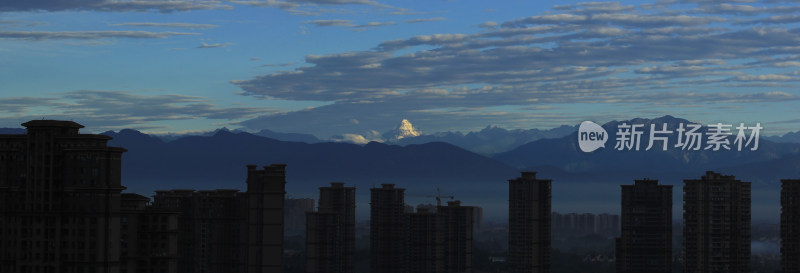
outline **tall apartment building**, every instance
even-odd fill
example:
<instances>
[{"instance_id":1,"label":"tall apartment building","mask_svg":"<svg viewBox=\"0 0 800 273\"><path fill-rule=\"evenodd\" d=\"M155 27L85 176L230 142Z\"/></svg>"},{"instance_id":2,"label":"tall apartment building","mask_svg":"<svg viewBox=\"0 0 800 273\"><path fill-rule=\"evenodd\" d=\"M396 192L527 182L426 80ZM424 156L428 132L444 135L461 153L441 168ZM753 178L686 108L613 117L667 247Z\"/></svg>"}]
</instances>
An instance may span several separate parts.
<instances>
[{"instance_id":1,"label":"tall apartment building","mask_svg":"<svg viewBox=\"0 0 800 273\"><path fill-rule=\"evenodd\" d=\"M153 208L180 212L178 244L179 252L178 267L180 272L199 273L234 272L248 273L283 272L283 222L285 187L285 164L273 164L260 169L253 165L248 165L247 192L231 189L209 190L180 190L156 191L153 204Z\"/></svg>"},{"instance_id":2,"label":"tall apartment building","mask_svg":"<svg viewBox=\"0 0 800 273\"><path fill-rule=\"evenodd\" d=\"M690 179L684 180L684 238L685 267L684 272L691 273L719 273L750 272L750 246L751 200L750 183L736 180L734 176L724 175L709 171L700 179Z\"/></svg>"},{"instance_id":3,"label":"tall apartment building","mask_svg":"<svg viewBox=\"0 0 800 273\"><path fill-rule=\"evenodd\" d=\"M150 198L138 194L128 193L123 193L121 199L121 226L120 233L121 265L120 273L156 272L175 273L179 272L177 267L178 253L178 222L179 212L152 208L150 204Z\"/></svg>"},{"instance_id":4,"label":"tall apartment building","mask_svg":"<svg viewBox=\"0 0 800 273\"><path fill-rule=\"evenodd\" d=\"M449 201L446 206L440 206L435 212L426 207L419 207L416 213L406 214L408 255L407 260L407 272L424 273L458 273L471 272L473 255L474 222L476 207L468 206L461 206L460 201Z\"/></svg>"},{"instance_id":5,"label":"tall apartment building","mask_svg":"<svg viewBox=\"0 0 800 273\"><path fill-rule=\"evenodd\" d=\"M800 179L784 179L780 181L782 185L781 194L781 222L780 226L781 240L781 262L782 272L787 273L800 273Z\"/></svg>"},{"instance_id":6,"label":"tall apartment building","mask_svg":"<svg viewBox=\"0 0 800 273\"><path fill-rule=\"evenodd\" d=\"M659 185L657 180L635 180L634 185L621 185L621 218L622 222L621 237L616 240L617 273L639 273L643 272L656 273L671 273L672 255L672 185Z\"/></svg>"},{"instance_id":7,"label":"tall apartment building","mask_svg":"<svg viewBox=\"0 0 800 273\"><path fill-rule=\"evenodd\" d=\"M355 187L344 187L344 183L336 182L327 187L320 187L320 194L318 212L307 212L306 229L306 272L335 273L349 273L354 272L355 230Z\"/></svg>"},{"instance_id":8,"label":"tall apartment building","mask_svg":"<svg viewBox=\"0 0 800 273\"><path fill-rule=\"evenodd\" d=\"M423 273L439 273L444 271L444 250L442 228L443 223L436 211L429 207L421 205L417 207L417 212L407 214L407 218L408 262L408 272Z\"/></svg>"},{"instance_id":9,"label":"tall apartment building","mask_svg":"<svg viewBox=\"0 0 800 273\"><path fill-rule=\"evenodd\" d=\"M442 222L441 228L443 247L443 272L450 273L471 273L473 256L472 255L473 249L474 225L475 207L469 206L461 206L460 201L449 201L446 206L438 207L438 213Z\"/></svg>"},{"instance_id":10,"label":"tall apartment building","mask_svg":"<svg viewBox=\"0 0 800 273\"><path fill-rule=\"evenodd\" d=\"M536 172L522 172L521 177L509 181L509 273L539 273L550 272L551 252L551 186L552 180L536 179Z\"/></svg>"},{"instance_id":11,"label":"tall apartment building","mask_svg":"<svg viewBox=\"0 0 800 273\"><path fill-rule=\"evenodd\" d=\"M50 273L81 272L107 272L116 273L120 271L120 195L124 188L121 184L121 156L126 149L106 146L111 137L100 135L78 133L83 126L72 121L34 120L22 124L28 131L23 135L0 135L0 272L9 273L45 272Z\"/></svg>"},{"instance_id":12,"label":"tall apartment building","mask_svg":"<svg viewBox=\"0 0 800 273\"><path fill-rule=\"evenodd\" d=\"M382 184L381 188L371 188L370 213L370 266L371 272L392 273L398 273L405 272L405 267L407 259L406 236L406 230L404 210L405 210L404 193L405 189L401 188L395 188L393 184Z\"/></svg>"}]
</instances>

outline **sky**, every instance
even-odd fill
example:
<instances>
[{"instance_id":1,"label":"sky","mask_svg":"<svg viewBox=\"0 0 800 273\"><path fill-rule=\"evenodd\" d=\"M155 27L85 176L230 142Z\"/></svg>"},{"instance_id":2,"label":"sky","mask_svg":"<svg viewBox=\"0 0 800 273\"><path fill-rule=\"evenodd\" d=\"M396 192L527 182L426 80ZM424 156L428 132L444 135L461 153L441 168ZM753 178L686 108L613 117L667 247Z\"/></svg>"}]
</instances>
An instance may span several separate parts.
<instances>
[{"instance_id":1,"label":"sky","mask_svg":"<svg viewBox=\"0 0 800 273\"><path fill-rule=\"evenodd\" d=\"M255 131L265 129L281 132L308 133L324 138L345 134L369 136L392 129L404 118L425 132L474 131L492 125L510 129L550 128L590 120L597 122L669 115L703 123L762 124L766 136L800 130L800 1L722 1L688 0L597 2L555 1L490 1L266 0L208 1L43 0L39 1L0 1L0 127L16 127L31 119L65 119L82 123L90 133L131 128L150 133L181 133L211 130L222 127Z\"/></svg>"}]
</instances>

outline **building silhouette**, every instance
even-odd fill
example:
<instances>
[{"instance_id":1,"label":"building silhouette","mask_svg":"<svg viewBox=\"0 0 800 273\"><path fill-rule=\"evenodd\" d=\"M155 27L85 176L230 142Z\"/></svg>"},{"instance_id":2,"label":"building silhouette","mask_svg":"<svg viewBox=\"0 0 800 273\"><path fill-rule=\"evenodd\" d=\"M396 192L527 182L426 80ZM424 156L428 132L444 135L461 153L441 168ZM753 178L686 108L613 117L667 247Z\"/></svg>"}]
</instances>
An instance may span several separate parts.
<instances>
[{"instance_id":1,"label":"building silhouette","mask_svg":"<svg viewBox=\"0 0 800 273\"><path fill-rule=\"evenodd\" d=\"M406 260L407 262L406 234L404 193L405 189L401 188L395 188L393 184L382 184L381 188L371 188L370 213L370 272L395 273L405 272Z\"/></svg>"},{"instance_id":2,"label":"building silhouette","mask_svg":"<svg viewBox=\"0 0 800 273\"><path fill-rule=\"evenodd\" d=\"M158 209L179 212L178 229L179 272L213 273L218 272L265 273L267 272L283 272L283 220L285 188L285 164L273 164L259 169L254 165L247 165L247 192L231 189L207 190L181 190L157 191L152 206Z\"/></svg>"},{"instance_id":3,"label":"building silhouette","mask_svg":"<svg viewBox=\"0 0 800 273\"><path fill-rule=\"evenodd\" d=\"M622 222L621 237L616 239L616 260L618 273L638 273L642 272L655 273L671 273L672 255L672 185L659 185L657 180L644 179L635 181L634 185L621 185L621 218Z\"/></svg>"},{"instance_id":4,"label":"building silhouette","mask_svg":"<svg viewBox=\"0 0 800 273\"><path fill-rule=\"evenodd\" d=\"M344 187L344 183L334 182L328 187L320 187L319 207L317 212L307 212L306 229L306 272L345 273L354 272L355 232L355 187Z\"/></svg>"},{"instance_id":5,"label":"building silhouette","mask_svg":"<svg viewBox=\"0 0 800 273\"><path fill-rule=\"evenodd\" d=\"M443 272L444 268L444 250L442 228L443 223L437 213L429 208L424 206L418 206L416 213L411 213L407 214L407 219L408 231L407 235L408 241L408 272L429 273L436 273Z\"/></svg>"},{"instance_id":6,"label":"building silhouette","mask_svg":"<svg viewBox=\"0 0 800 273\"><path fill-rule=\"evenodd\" d=\"M474 226L476 208L471 206L461 206L460 201L448 201L446 206L439 207L437 212L442 222L441 229L443 244L443 272L450 273L468 273L472 270Z\"/></svg>"},{"instance_id":7,"label":"building silhouette","mask_svg":"<svg viewBox=\"0 0 800 273\"><path fill-rule=\"evenodd\" d=\"M44 120L34 120L21 124L28 129L25 135L0 135L0 235L0 272L8 273L23 272L120 272L120 205L121 191L126 188L121 185L121 156L126 149L106 146L111 137L100 135L79 133L80 124L70 121Z\"/></svg>"},{"instance_id":8,"label":"building silhouette","mask_svg":"<svg viewBox=\"0 0 800 273\"><path fill-rule=\"evenodd\" d=\"M509 181L509 251L508 268L510 273L537 273L550 272L551 252L551 186L552 180L536 179L536 172L522 172L521 177Z\"/></svg>"},{"instance_id":9,"label":"building silhouette","mask_svg":"<svg viewBox=\"0 0 800 273\"><path fill-rule=\"evenodd\" d=\"M751 202L750 183L736 180L734 176L724 175L709 171L700 179L690 179L684 180L684 241L685 265L684 272L691 273L713 273L750 272L750 246Z\"/></svg>"},{"instance_id":10,"label":"building silhouette","mask_svg":"<svg viewBox=\"0 0 800 273\"><path fill-rule=\"evenodd\" d=\"M121 228L120 233L121 265L120 273L153 272L178 272L178 221L179 213L174 211L153 208L150 203L150 198L138 194L128 193L123 193L121 199Z\"/></svg>"},{"instance_id":11,"label":"building silhouette","mask_svg":"<svg viewBox=\"0 0 800 273\"><path fill-rule=\"evenodd\" d=\"M800 272L800 179L784 179L780 181L782 185L781 194L781 222L780 226L781 242L781 264L782 272L787 273L796 273Z\"/></svg>"}]
</instances>

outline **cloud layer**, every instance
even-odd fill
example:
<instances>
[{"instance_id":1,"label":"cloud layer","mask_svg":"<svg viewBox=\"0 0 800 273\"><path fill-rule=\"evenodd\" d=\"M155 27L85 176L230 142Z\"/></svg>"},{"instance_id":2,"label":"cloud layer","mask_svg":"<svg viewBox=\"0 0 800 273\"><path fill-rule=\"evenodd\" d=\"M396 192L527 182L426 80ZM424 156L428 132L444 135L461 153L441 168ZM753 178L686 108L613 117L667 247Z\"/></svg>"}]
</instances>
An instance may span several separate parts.
<instances>
[{"instance_id":1,"label":"cloud layer","mask_svg":"<svg viewBox=\"0 0 800 273\"><path fill-rule=\"evenodd\" d=\"M234 82L249 96L277 99L327 101L333 105L254 119L243 124L251 127L314 120L313 128L324 127L330 131L354 117L363 122L359 126L379 126L379 122L371 123L365 117L383 118L384 127L412 114L421 119L447 120L451 124L461 124L491 115L508 120L523 120L535 115L510 109L543 104L616 104L631 109L641 104L659 106L706 103L715 104L778 103L797 100L796 86L800 77L796 69L800 52L800 30L796 16L788 13L797 10L797 6L771 5L750 6L738 3L709 4L699 2L687 5L652 5L632 6L615 3L587 3L555 7L556 12L511 20L502 23L488 22L472 33L445 33L385 41L370 50L306 56L306 66ZM317 26L354 26L350 20L313 21Z\"/></svg>"}]
</instances>

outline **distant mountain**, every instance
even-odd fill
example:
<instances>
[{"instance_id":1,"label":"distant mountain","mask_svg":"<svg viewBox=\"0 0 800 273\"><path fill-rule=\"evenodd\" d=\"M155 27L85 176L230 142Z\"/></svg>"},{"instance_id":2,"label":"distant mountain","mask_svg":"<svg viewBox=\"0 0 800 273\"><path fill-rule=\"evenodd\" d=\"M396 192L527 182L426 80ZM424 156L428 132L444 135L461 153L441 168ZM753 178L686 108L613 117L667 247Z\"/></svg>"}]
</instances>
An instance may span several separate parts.
<instances>
[{"instance_id":1,"label":"distant mountain","mask_svg":"<svg viewBox=\"0 0 800 273\"><path fill-rule=\"evenodd\" d=\"M402 138L394 143L401 145L419 144L438 141L452 144L479 154L490 156L498 153L505 152L530 142L541 139L562 137L574 132L577 130L575 126L570 126L564 125L559 127L547 130L533 129L525 130L521 129L513 130L509 130L493 126L488 126L478 132L470 132L466 134L459 132L448 132Z\"/></svg>"},{"instance_id":2,"label":"distant mountain","mask_svg":"<svg viewBox=\"0 0 800 273\"><path fill-rule=\"evenodd\" d=\"M311 144L313 143L323 142L315 136L310 134L292 133L284 133L276 132L266 129L260 131L253 134L256 135L274 139L284 141L302 142Z\"/></svg>"},{"instance_id":3,"label":"distant mountain","mask_svg":"<svg viewBox=\"0 0 800 273\"><path fill-rule=\"evenodd\" d=\"M414 127L408 119L402 119L399 125L395 129L385 133L381 136L388 142L396 142L404 139L416 137L422 135L422 131Z\"/></svg>"},{"instance_id":4,"label":"distant mountain","mask_svg":"<svg viewBox=\"0 0 800 273\"><path fill-rule=\"evenodd\" d=\"M790 132L785 134L781 136L772 136L762 137L768 140L773 142L786 143L800 143L800 131L796 131L798 132Z\"/></svg>"},{"instance_id":5,"label":"distant mountain","mask_svg":"<svg viewBox=\"0 0 800 273\"><path fill-rule=\"evenodd\" d=\"M156 189L191 188L199 189L244 188L245 164L258 164L287 163L287 191L295 193L315 193L318 187L333 181L342 181L359 185L364 188L386 182L397 183L409 188L440 186L444 189L458 189L465 193L471 191L482 193L497 183L518 175L517 169L452 145L440 142L417 145L399 146L373 142L363 145L340 143L321 143L311 144L278 140L241 132L218 131L214 136L190 136L167 142L155 137L132 130L123 130L118 133L110 132L104 133L114 138L109 144L129 149L123 156L123 180L130 191L147 194Z\"/></svg>"},{"instance_id":6,"label":"distant mountain","mask_svg":"<svg viewBox=\"0 0 800 273\"><path fill-rule=\"evenodd\" d=\"M26 134L26 129L20 128L0 128L0 134Z\"/></svg>"},{"instance_id":7,"label":"distant mountain","mask_svg":"<svg viewBox=\"0 0 800 273\"><path fill-rule=\"evenodd\" d=\"M756 166L765 162L781 162L781 158L800 154L800 144L792 143L776 143L761 138L758 150L752 152L749 148L742 151L735 151L736 147L732 145L733 150L719 151L704 150L698 151L686 151L671 146L678 142L675 133L669 135L669 146L667 151L661 151L661 141L656 141L653 149L645 151L649 141L649 134L642 134L640 151L614 150L617 125L621 123L645 125L645 132L649 132L650 124L655 124L660 131L661 124L668 123L668 130L674 131L679 123L688 124L693 122L669 116L665 116L651 120L638 118L626 121L611 121L602 126L610 135L605 147L591 153L585 153L579 150L577 143L578 138L577 129L567 136L554 139L542 139L521 146L513 150L498 154L492 158L519 168L535 168L539 166L553 166L572 174L588 174L596 180L612 180L624 177L656 177L669 178L694 177L706 170L728 169L742 175L749 175L742 169L733 168L737 166ZM787 170L777 174L786 175L795 170ZM774 176L760 178L775 181ZM700 132L705 133L707 128L705 124ZM706 136L703 135L703 146L706 146Z\"/></svg>"}]
</instances>

